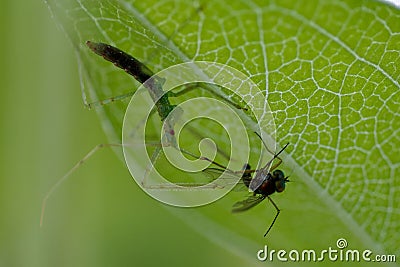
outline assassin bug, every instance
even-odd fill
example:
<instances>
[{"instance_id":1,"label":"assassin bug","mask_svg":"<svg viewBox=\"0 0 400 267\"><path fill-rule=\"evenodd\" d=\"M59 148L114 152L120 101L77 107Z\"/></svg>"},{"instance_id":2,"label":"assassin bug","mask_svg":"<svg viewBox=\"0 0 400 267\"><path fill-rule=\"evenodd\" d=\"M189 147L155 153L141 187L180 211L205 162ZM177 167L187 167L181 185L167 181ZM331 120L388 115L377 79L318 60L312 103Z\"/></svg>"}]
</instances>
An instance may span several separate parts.
<instances>
[{"instance_id":1,"label":"assassin bug","mask_svg":"<svg viewBox=\"0 0 400 267\"><path fill-rule=\"evenodd\" d=\"M121 68L145 86L155 104L156 110L164 126L163 131L163 144L157 145L151 159L155 161L159 154L162 146L171 146L192 157L199 159L209 160L207 158L199 157L187 151L178 148L175 136L173 119L168 119L168 115L173 111L176 106L170 103L170 97L176 97L198 88L204 89L238 109L245 109L225 97L214 92L212 87L198 83L195 83L184 86L182 90L178 92L164 92L162 87L166 79L157 76L144 64L132 56L116 47L103 43L98 43L87 40L86 44L88 48L98 55L109 61L119 68ZM57 187L64 181L89 158L97 151L105 147L120 147L124 144L100 144L94 148L68 172L52 186L45 196L42 203L42 209L40 221L40 225L42 225L47 200ZM129 93L109 98L89 104L89 108L98 106L102 106L113 102L131 97L135 91ZM146 170L145 177L149 171Z\"/></svg>"}]
</instances>

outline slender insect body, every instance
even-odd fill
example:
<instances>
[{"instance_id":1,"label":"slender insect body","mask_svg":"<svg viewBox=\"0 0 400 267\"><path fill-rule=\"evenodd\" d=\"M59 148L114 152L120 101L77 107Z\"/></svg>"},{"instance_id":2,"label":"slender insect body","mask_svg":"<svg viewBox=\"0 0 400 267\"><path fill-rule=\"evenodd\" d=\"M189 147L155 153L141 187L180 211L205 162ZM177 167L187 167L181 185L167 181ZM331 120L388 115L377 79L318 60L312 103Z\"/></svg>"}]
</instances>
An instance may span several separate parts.
<instances>
[{"instance_id":1,"label":"slender insect body","mask_svg":"<svg viewBox=\"0 0 400 267\"><path fill-rule=\"evenodd\" d=\"M101 56L106 60L111 62L117 67L122 69L132 76L146 87L153 101L155 102L161 121L163 121L175 107L169 102L168 94L163 91L162 87L165 82L165 79L155 76L153 72L144 64L135 58L121 50L108 44L91 42L87 40L86 44L92 51Z\"/></svg>"},{"instance_id":2,"label":"slender insect body","mask_svg":"<svg viewBox=\"0 0 400 267\"><path fill-rule=\"evenodd\" d=\"M178 147L175 135L174 126L176 119L179 118L179 113L183 111L170 103L169 97L178 97L192 90L199 88L203 89L222 99L226 102L239 109L247 110L229 99L217 93L208 87L198 83L194 83L184 86L180 92L164 92L163 87L166 80L156 75L144 64L132 56L113 46L103 43L99 43L88 41L85 44L95 53L131 75L146 88L153 101L160 119L163 123L163 134L160 146L156 145L151 157L151 162L154 163L157 159L162 147L170 146L174 147L188 155L197 159L204 159L215 164L220 167L224 167L210 160L191 153ZM126 144L106 144L97 146L92 150L50 189L43 199L40 223L42 225L47 200L56 188L64 181L81 165L97 151L104 147L122 147ZM130 92L125 94L116 96L106 99L87 104L89 108L96 106L100 106L120 100L126 99L132 96L136 92ZM253 180L251 175L254 171L243 173L243 180L248 188ZM144 177L142 183L144 186L147 177L153 165L151 164L145 171ZM250 165L245 166L245 170L250 170Z\"/></svg>"},{"instance_id":3,"label":"slender insect body","mask_svg":"<svg viewBox=\"0 0 400 267\"><path fill-rule=\"evenodd\" d=\"M147 80L152 76L153 76L153 72L145 65L130 55L119 49L113 46L106 44L102 43L98 43L87 41L86 44L92 51L101 56L106 60L112 62L116 66L124 70L129 74L133 76L135 79L141 83L143 83Z\"/></svg>"},{"instance_id":4,"label":"slender insect body","mask_svg":"<svg viewBox=\"0 0 400 267\"><path fill-rule=\"evenodd\" d=\"M155 148L151 157L151 162L154 163L161 151L161 147L167 146L171 146L199 160L198 156L182 149L177 146L176 141L174 127L175 122L179 117L179 113L183 111L170 103L169 97L178 97L192 90L199 88L209 92L233 106L239 109L247 110L234 102L224 95L216 93L213 87L196 83L189 84L181 87L184 89L179 92L164 92L163 87L165 83L165 79L157 76L144 64L132 56L113 46L103 43L99 43L88 41L85 43L92 51L106 60L112 63L117 67L123 70L132 76L146 88L153 101L160 119L163 124L163 134L160 146L149 143L150 146L154 146ZM95 147L81 160L75 165L50 188L43 199L40 221L41 226L43 222L46 204L48 199L59 185L63 182L75 171L94 154L101 149L105 147L125 147L127 144L102 144ZM86 97L84 98L85 104L89 109L93 107L99 107L117 101L128 99L134 95L135 91L115 96L102 100L98 100L92 103L86 103ZM151 164L145 172L142 184L144 184L150 169L154 166ZM196 12L202 11L203 5L196 9ZM247 183L250 183L251 175L248 175ZM187 22L192 22L192 16L188 18ZM150 115L154 114L155 109L152 109ZM177 31L172 34L176 34Z\"/></svg>"}]
</instances>

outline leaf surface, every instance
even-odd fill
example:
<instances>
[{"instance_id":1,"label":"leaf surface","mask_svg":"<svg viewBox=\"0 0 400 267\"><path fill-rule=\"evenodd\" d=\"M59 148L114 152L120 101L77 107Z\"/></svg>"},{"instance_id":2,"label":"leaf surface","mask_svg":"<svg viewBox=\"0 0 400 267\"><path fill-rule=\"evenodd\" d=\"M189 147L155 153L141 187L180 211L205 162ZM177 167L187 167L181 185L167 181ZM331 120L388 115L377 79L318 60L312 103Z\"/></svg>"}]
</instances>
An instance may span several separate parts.
<instances>
[{"instance_id":1,"label":"leaf surface","mask_svg":"<svg viewBox=\"0 0 400 267\"><path fill-rule=\"evenodd\" d=\"M398 253L400 241L400 131L400 11L394 7L379 2L367 1L231 1L206 1L197 3L161 0L163 1L48 1L49 7L67 33L77 51L86 101L91 102L135 90L140 85L120 70L92 54L84 45L86 40L100 41L114 45L136 57L155 72L181 62L205 60L229 65L245 73L263 92L272 111L277 129L276 139L280 147L290 141L282 167L294 182L287 185L285 193L271 196L283 211L267 240L261 236L276 212L270 204L266 207L262 204L243 214L230 214L232 203L246 196L236 194L205 207L184 210L167 207L174 213L216 242L249 260L254 260L255 254L266 243L276 249L325 249L329 246L336 248L336 239L344 237L352 249L370 249L376 252ZM110 142L120 142L123 117L127 102L120 102L97 109Z\"/></svg>"}]
</instances>

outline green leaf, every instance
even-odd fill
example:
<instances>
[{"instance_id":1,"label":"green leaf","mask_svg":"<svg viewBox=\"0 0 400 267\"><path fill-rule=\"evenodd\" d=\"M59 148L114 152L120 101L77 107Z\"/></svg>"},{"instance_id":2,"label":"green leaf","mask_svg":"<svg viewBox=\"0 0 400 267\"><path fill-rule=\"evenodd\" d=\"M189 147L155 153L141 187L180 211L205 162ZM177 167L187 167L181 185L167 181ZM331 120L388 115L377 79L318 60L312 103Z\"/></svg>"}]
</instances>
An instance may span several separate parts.
<instances>
[{"instance_id":1,"label":"green leaf","mask_svg":"<svg viewBox=\"0 0 400 267\"><path fill-rule=\"evenodd\" d=\"M90 102L129 92L139 87L139 83L118 69L94 55L84 45L86 40L100 41L114 45L136 57L156 72L178 63L196 60L214 61L234 67L249 76L263 91L272 111L277 129L276 140L281 146L290 141L282 167L291 177L285 193L271 196L283 211L267 239L261 237L276 211L266 202L245 213L232 216L229 212L234 200L245 196L236 194L204 207L193 209L167 208L212 240L251 262L255 260L256 252L267 244L270 249L321 249L336 248L336 239L346 238L349 249L370 249L375 253L398 253L400 246L400 178L400 11L392 6L372 1L235 1L210 1L194 4L188 1L163 1L48 1L48 5L67 33L77 51L86 101ZM123 116L128 102L119 102L96 109L110 142L120 142Z\"/></svg>"}]
</instances>

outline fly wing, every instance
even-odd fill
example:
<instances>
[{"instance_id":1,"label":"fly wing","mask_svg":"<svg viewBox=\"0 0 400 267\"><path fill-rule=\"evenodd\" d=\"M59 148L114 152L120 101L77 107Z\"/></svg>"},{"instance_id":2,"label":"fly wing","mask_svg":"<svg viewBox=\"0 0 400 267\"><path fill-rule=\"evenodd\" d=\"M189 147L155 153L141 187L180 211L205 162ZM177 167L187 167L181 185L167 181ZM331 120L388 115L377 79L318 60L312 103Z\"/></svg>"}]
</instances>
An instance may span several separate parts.
<instances>
[{"instance_id":1,"label":"fly wing","mask_svg":"<svg viewBox=\"0 0 400 267\"><path fill-rule=\"evenodd\" d=\"M251 181L250 180L249 189L253 192L255 192L261 185L266 179L268 175L268 170L265 168L261 168L263 169L258 170Z\"/></svg>"},{"instance_id":2,"label":"fly wing","mask_svg":"<svg viewBox=\"0 0 400 267\"><path fill-rule=\"evenodd\" d=\"M241 179L244 185L245 185L248 189L251 182L252 178L251 174L255 171L251 170L251 166L247 163L243 166L243 171Z\"/></svg>"},{"instance_id":3,"label":"fly wing","mask_svg":"<svg viewBox=\"0 0 400 267\"><path fill-rule=\"evenodd\" d=\"M211 167L213 168L207 168L202 171L210 180L215 180L219 178L225 171L224 169L220 168L215 168ZM223 175L228 176L236 177L235 173L232 173L228 171Z\"/></svg>"},{"instance_id":4,"label":"fly wing","mask_svg":"<svg viewBox=\"0 0 400 267\"><path fill-rule=\"evenodd\" d=\"M218 184L220 184L222 188L236 183L238 184L234 187L233 191L244 191L249 185L251 178L251 173L255 171L250 170L250 165L246 164L243 169L244 170L238 171L232 171L220 168L207 168L203 170L203 173L208 176L211 180L212 181L218 179ZM241 182L237 183L238 178L239 177L241 177Z\"/></svg>"},{"instance_id":5,"label":"fly wing","mask_svg":"<svg viewBox=\"0 0 400 267\"><path fill-rule=\"evenodd\" d=\"M255 192L268 177L269 172L272 161L273 163L274 158L267 162L265 166L257 171L250 183L249 187L250 191Z\"/></svg>"},{"instance_id":6,"label":"fly wing","mask_svg":"<svg viewBox=\"0 0 400 267\"><path fill-rule=\"evenodd\" d=\"M269 174L272 162L277 158L281 161L272 168L276 168L283 161L278 157L280 153L282 153L285 148L290 144L288 142L278 153L274 154L274 156L271 160L267 162L265 166L257 171L250 183L249 187L250 191L254 192L260 187L263 182L271 177L271 175ZM260 135L256 133L262 141L263 141ZM264 142L264 146L267 148L268 152L269 150Z\"/></svg>"},{"instance_id":7,"label":"fly wing","mask_svg":"<svg viewBox=\"0 0 400 267\"><path fill-rule=\"evenodd\" d=\"M233 206L232 211L233 213L242 212L247 210L255 206L261 202L267 197L263 195L253 195L251 196L250 196L246 199L235 203Z\"/></svg>"}]
</instances>

